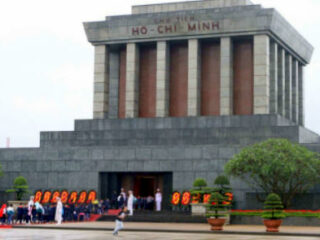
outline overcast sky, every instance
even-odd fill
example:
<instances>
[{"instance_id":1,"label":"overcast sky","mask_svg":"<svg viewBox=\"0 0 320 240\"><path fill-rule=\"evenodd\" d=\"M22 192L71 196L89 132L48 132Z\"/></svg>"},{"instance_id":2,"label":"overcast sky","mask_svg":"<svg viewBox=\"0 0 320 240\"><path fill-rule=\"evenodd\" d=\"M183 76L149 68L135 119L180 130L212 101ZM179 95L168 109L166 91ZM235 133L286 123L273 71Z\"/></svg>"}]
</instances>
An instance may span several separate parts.
<instances>
[{"instance_id":1,"label":"overcast sky","mask_svg":"<svg viewBox=\"0 0 320 240\"><path fill-rule=\"evenodd\" d=\"M93 47L88 43L83 29L82 22L89 21L102 20L108 15L129 14L131 10L131 5L164 2L157 0L122 0L118 1L102 0L0 0L0 7L0 148L5 146L7 137L11 138L11 147L39 147L39 131L50 131L73 130L74 119L92 119L93 77ZM311 64L307 67L306 74L305 95L306 127L320 134L320 56L319 52L320 46L320 19L319 14L320 0L253 0L254 3L276 8L315 48Z\"/></svg>"}]
</instances>

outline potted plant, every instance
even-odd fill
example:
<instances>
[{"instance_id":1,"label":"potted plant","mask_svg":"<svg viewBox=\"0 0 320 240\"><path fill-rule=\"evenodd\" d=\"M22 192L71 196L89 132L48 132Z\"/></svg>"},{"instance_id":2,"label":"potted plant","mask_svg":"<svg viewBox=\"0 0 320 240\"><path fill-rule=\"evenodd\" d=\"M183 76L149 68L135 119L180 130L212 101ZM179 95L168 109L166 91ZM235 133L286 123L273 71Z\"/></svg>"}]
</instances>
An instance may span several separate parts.
<instances>
[{"instance_id":1,"label":"potted plant","mask_svg":"<svg viewBox=\"0 0 320 240\"><path fill-rule=\"evenodd\" d=\"M215 188L214 189L215 192L219 192L224 198L225 196L225 202L224 200L223 204L228 205L228 208L231 208L233 201L233 195L232 191L228 177L227 177L223 175L219 175L214 181ZM230 214L226 214L226 224L230 224Z\"/></svg>"},{"instance_id":2,"label":"potted plant","mask_svg":"<svg viewBox=\"0 0 320 240\"><path fill-rule=\"evenodd\" d=\"M283 211L283 205L281 201L281 199L278 194L272 193L267 196L265 203L264 201L264 209L265 209L262 215L262 217L264 220L264 224L266 227L266 231L269 232L279 232L279 228L282 223L282 219L286 217Z\"/></svg>"},{"instance_id":3,"label":"potted plant","mask_svg":"<svg viewBox=\"0 0 320 240\"><path fill-rule=\"evenodd\" d=\"M207 204L207 215L206 213L208 223L211 225L211 230L216 231L222 231L223 229L223 225L225 224L226 220L225 218L227 214L226 213L228 210L228 206L224 203L226 199L225 197L218 192L214 192L213 194L212 192L209 202L209 204Z\"/></svg>"},{"instance_id":4,"label":"potted plant","mask_svg":"<svg viewBox=\"0 0 320 240\"><path fill-rule=\"evenodd\" d=\"M206 206L207 205L203 204L203 195L208 192L210 192L213 190L212 189L207 187L207 182L202 178L198 178L194 181L193 185L193 189L190 190L190 191L192 198L191 203L191 207L192 215L205 216L206 210Z\"/></svg>"},{"instance_id":5,"label":"potted plant","mask_svg":"<svg viewBox=\"0 0 320 240\"><path fill-rule=\"evenodd\" d=\"M12 192L16 193L16 199L19 201L21 201L24 195L30 193L28 189L29 189L29 187L27 183L27 180L22 176L17 176L19 177L15 178L12 189L7 190L6 192L10 193Z\"/></svg>"},{"instance_id":6,"label":"potted plant","mask_svg":"<svg viewBox=\"0 0 320 240\"><path fill-rule=\"evenodd\" d=\"M225 176L223 175L221 175L217 177L214 182L214 185L218 186L216 190L222 194L224 194L231 191L230 183L229 179Z\"/></svg>"}]
</instances>

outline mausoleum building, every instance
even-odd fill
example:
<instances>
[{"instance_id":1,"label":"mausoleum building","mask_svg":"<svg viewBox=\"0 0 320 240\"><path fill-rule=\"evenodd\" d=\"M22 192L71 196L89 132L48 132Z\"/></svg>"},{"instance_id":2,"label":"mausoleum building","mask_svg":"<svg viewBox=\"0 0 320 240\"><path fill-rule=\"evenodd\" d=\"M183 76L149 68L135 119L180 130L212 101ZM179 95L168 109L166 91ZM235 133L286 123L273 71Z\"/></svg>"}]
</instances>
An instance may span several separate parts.
<instances>
[{"instance_id":1,"label":"mausoleum building","mask_svg":"<svg viewBox=\"0 0 320 240\"><path fill-rule=\"evenodd\" d=\"M205 178L212 186L213 179L222 173L225 163L245 146L270 138L286 138L320 152L320 137L304 127L304 69L311 59L313 48L303 36L274 9L253 4L250 0L204 0L194 1L133 6L131 15L111 16L97 22L85 22L84 26L88 41L94 46L94 87L93 120L76 120L74 132L41 132L40 148L26 149L0 149L0 159L5 175L0 180L0 191L4 191L18 174L28 178L32 190L65 189L80 191L95 189L102 198L110 197L112 191L118 191L122 187L133 190L136 196L152 195L159 186L167 202L172 191L189 189L196 178ZM235 178L232 183L238 208L248 208L253 191ZM309 197L316 205L320 190L315 189Z\"/></svg>"}]
</instances>

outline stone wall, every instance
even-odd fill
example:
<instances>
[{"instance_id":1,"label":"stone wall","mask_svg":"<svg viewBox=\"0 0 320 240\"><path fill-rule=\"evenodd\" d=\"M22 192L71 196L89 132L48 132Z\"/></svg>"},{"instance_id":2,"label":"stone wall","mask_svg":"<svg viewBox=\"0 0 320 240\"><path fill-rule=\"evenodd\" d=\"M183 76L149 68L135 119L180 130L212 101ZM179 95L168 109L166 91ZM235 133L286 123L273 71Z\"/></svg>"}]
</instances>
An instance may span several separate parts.
<instances>
[{"instance_id":1,"label":"stone wall","mask_svg":"<svg viewBox=\"0 0 320 240\"><path fill-rule=\"evenodd\" d=\"M182 191L191 187L194 180L199 177L205 178L211 186L215 177L222 173L225 163L235 154L248 144L274 137L284 137L296 142L304 142L320 153L319 136L277 115L261 115L257 116L192 117L188 118L163 118L108 120L77 120L75 126L75 132L59 132L41 133L41 148L9 149L0 149L0 161L5 175L0 180L0 192L11 186L15 177L22 175L27 178L32 191L39 189L64 189L81 191L93 189L100 192L99 173L108 172L171 172L173 176L173 189ZM234 179L232 185L237 201L237 207L246 209L246 192L252 192L244 183Z\"/></svg>"}]
</instances>

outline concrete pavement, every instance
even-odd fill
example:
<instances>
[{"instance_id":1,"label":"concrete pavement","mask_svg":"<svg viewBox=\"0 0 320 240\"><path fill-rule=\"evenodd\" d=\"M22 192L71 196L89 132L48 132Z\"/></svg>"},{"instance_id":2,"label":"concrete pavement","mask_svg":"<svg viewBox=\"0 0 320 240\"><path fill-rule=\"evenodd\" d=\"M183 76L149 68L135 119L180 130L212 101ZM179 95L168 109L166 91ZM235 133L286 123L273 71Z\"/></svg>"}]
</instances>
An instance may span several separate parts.
<instances>
[{"instance_id":1,"label":"concrete pavement","mask_svg":"<svg viewBox=\"0 0 320 240\"><path fill-rule=\"evenodd\" d=\"M162 233L160 232L172 233L213 234L208 224L172 223L147 223L125 222L125 229L122 231L137 232L154 232ZM316 227L283 226L280 233L265 233L265 228L262 224L257 226L249 225L228 225L224 227L224 231L219 233L213 233L215 234L256 235L267 235L290 236L301 236L316 237L320 238L320 228ZM82 222L80 223L65 223L61 225L50 224L20 225L14 226L15 229L22 228L34 229L63 230L80 230L87 231L92 230L99 231L111 231L114 227L114 222Z\"/></svg>"},{"instance_id":2,"label":"concrete pavement","mask_svg":"<svg viewBox=\"0 0 320 240\"><path fill-rule=\"evenodd\" d=\"M111 239L118 240L116 239L135 240L169 240L185 240L189 239L196 240L318 240L318 237L305 237L297 236L299 237L289 236L266 236L244 235L215 234L208 233L202 234L192 233L188 233L146 232L120 232L118 237L112 236L112 232L104 231L80 231L70 230L68 231L60 229L61 230L43 229L27 229L0 229L0 240L43 240L41 239L51 240L107 240Z\"/></svg>"}]
</instances>

